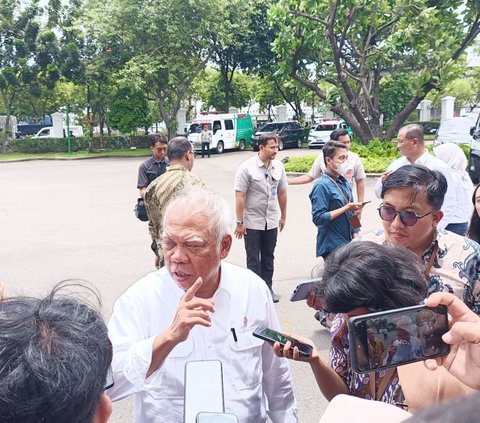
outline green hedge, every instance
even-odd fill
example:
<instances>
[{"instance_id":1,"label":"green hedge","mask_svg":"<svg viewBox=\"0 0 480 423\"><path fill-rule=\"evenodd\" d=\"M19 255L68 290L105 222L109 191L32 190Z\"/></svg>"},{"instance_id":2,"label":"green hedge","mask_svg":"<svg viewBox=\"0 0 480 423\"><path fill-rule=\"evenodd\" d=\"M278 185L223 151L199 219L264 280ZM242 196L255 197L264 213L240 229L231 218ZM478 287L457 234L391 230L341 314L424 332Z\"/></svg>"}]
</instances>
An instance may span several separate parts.
<instances>
[{"instance_id":1,"label":"green hedge","mask_svg":"<svg viewBox=\"0 0 480 423\"><path fill-rule=\"evenodd\" d=\"M37 153L64 152L68 151L67 138L24 138L14 140L9 142L9 147L12 153ZM124 136L104 136L104 149L109 150L126 149L131 147L142 148L146 148L150 146L148 136L135 136L128 138ZM100 149L100 138L95 136L92 140L88 137L70 137L71 150L72 152L91 150L95 151Z\"/></svg>"},{"instance_id":2,"label":"green hedge","mask_svg":"<svg viewBox=\"0 0 480 423\"><path fill-rule=\"evenodd\" d=\"M384 172L390 163L397 158L400 157L399 153L394 142L384 142L377 140L372 140L369 144L365 145L357 141L353 141L350 148L360 156L366 172L369 173L379 173ZM295 157L289 158L285 165L286 172L296 172L301 173L309 171L317 155L308 155L301 157Z\"/></svg>"}]
</instances>

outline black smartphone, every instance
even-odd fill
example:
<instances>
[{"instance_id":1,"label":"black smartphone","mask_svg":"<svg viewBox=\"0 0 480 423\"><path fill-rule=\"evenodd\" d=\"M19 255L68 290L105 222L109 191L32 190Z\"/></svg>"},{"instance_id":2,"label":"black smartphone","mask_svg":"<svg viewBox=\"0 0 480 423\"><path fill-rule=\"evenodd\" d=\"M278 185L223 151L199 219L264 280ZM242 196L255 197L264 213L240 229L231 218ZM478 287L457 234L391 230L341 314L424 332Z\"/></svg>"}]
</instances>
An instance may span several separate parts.
<instances>
[{"instance_id":1,"label":"black smartphone","mask_svg":"<svg viewBox=\"0 0 480 423\"><path fill-rule=\"evenodd\" d=\"M320 279L312 279L310 280L304 281L298 284L296 288L294 290L290 298L290 301L295 302L293 301L298 301L307 299L307 298L310 293L320 281Z\"/></svg>"},{"instance_id":2,"label":"black smartphone","mask_svg":"<svg viewBox=\"0 0 480 423\"><path fill-rule=\"evenodd\" d=\"M450 351L449 345L444 343L441 336L449 330L448 323L447 310L445 306L441 305L433 308L429 308L423 305L419 305L381 312L370 313L351 317L348 321L348 331L352 368L359 373L364 373L386 368L399 366L405 364L445 355Z\"/></svg>"},{"instance_id":3,"label":"black smartphone","mask_svg":"<svg viewBox=\"0 0 480 423\"><path fill-rule=\"evenodd\" d=\"M305 357L309 357L312 352L312 346L301 342L293 338L271 329L263 327L258 327L253 331L253 336L264 340L272 344L278 341L282 347L289 341L291 342L291 352L295 346L298 347L300 354Z\"/></svg>"}]
</instances>

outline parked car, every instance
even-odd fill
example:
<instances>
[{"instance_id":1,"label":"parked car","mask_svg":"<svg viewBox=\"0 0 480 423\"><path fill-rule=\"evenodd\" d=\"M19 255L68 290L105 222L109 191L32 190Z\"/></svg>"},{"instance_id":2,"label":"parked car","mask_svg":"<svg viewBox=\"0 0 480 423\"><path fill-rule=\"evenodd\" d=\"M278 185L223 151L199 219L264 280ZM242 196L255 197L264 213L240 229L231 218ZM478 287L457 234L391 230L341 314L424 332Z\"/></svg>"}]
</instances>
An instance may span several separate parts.
<instances>
[{"instance_id":1,"label":"parked car","mask_svg":"<svg viewBox=\"0 0 480 423\"><path fill-rule=\"evenodd\" d=\"M318 124L314 129L310 131L308 138L309 143L308 144L309 148L323 148L326 142L330 140L330 135L332 131L339 129L346 129L350 136L354 135L353 134L351 128L347 125L345 121L340 119L334 119L330 120L325 120Z\"/></svg>"},{"instance_id":2,"label":"parked car","mask_svg":"<svg viewBox=\"0 0 480 423\"><path fill-rule=\"evenodd\" d=\"M480 183L480 114L477 118L475 125L470 128L470 133L472 137L471 147L470 151L469 160L469 174L471 178L474 183Z\"/></svg>"},{"instance_id":3,"label":"parked car","mask_svg":"<svg viewBox=\"0 0 480 423\"><path fill-rule=\"evenodd\" d=\"M280 137L279 146L279 150L283 150L284 148L295 147L301 148L304 138L304 129L298 121L287 121L283 122L271 122L264 125L256 132L253 135L251 139L251 144L255 152L259 150L258 141L262 134L271 132L275 133Z\"/></svg>"},{"instance_id":4,"label":"parked car","mask_svg":"<svg viewBox=\"0 0 480 423\"><path fill-rule=\"evenodd\" d=\"M458 144L466 144L470 145L473 140L472 136L470 133L470 128L474 125L478 115L472 113L463 117L456 117L442 121L436 134L435 138L434 145L438 145L450 142Z\"/></svg>"}]
</instances>

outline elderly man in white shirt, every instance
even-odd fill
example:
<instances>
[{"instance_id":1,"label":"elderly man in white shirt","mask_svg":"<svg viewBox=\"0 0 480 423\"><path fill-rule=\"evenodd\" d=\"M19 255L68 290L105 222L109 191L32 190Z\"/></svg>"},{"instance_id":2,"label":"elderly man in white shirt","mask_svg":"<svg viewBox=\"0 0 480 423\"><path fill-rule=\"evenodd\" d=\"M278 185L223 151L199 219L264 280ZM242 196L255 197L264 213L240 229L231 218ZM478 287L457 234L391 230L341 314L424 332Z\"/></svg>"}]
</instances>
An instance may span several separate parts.
<instances>
[{"instance_id":1,"label":"elderly man in white shirt","mask_svg":"<svg viewBox=\"0 0 480 423\"><path fill-rule=\"evenodd\" d=\"M271 347L251 335L256 326L265 326L278 330L279 326L272 300L266 284L251 271L224 262L232 245L233 213L221 196L205 189L193 188L181 193L170 203L165 213L163 243L166 267L149 274L130 287L116 302L108 327L114 353L113 366L115 386L107 392L113 401L135 394L135 418L137 422L147 423L152 422L177 423L183 421L184 385L184 369L186 361L219 359L223 364L225 412L235 414L242 423L266 422L268 417L272 422L285 423L298 421L288 362L275 356Z\"/></svg>"},{"instance_id":2,"label":"elderly man in white shirt","mask_svg":"<svg viewBox=\"0 0 480 423\"><path fill-rule=\"evenodd\" d=\"M401 128L398 133L397 140L397 146L402 157L393 161L381 177L376 181L375 192L376 196L380 199L383 182L388 175L402 166L415 164L424 166L431 170L435 170L441 172L445 177L447 181L447 190L442 208L444 215L438 226L459 234L464 236L465 232L461 233L457 232L456 225L464 223L464 210L468 205L459 203L456 198L455 187L451 169L441 160L429 153L425 148L423 136L423 128L417 124L410 124Z\"/></svg>"}]
</instances>

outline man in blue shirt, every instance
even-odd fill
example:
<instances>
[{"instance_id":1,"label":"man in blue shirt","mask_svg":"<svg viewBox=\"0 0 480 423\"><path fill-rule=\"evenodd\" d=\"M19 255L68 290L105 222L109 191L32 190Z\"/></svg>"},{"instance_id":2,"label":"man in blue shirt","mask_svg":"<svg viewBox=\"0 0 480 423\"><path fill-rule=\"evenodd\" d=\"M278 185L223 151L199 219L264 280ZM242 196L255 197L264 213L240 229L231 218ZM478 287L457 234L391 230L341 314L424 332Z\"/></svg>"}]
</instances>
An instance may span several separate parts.
<instances>
[{"instance_id":1,"label":"man in blue shirt","mask_svg":"<svg viewBox=\"0 0 480 423\"><path fill-rule=\"evenodd\" d=\"M362 208L362 203L354 202L350 185L343 175L348 169L348 151L344 143L336 142L327 142L323 149L323 154L326 168L324 174L316 180L309 197L312 205L312 220L318 230L317 234L316 255L325 258L337 248L349 242L354 236L355 228L351 221L352 216Z\"/></svg>"}]
</instances>

